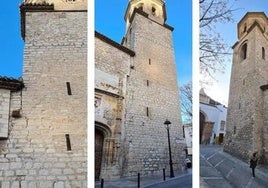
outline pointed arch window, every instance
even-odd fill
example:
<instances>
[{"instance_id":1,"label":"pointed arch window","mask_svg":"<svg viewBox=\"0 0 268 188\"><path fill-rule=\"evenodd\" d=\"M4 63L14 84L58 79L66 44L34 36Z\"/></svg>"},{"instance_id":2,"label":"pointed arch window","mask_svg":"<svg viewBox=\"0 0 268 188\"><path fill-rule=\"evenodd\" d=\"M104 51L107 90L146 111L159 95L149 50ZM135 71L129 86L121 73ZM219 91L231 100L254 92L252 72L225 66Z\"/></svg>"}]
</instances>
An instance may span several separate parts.
<instances>
[{"instance_id":1,"label":"pointed arch window","mask_svg":"<svg viewBox=\"0 0 268 188\"><path fill-rule=\"evenodd\" d=\"M262 47L262 59L266 60L265 59L265 49L266 48Z\"/></svg>"},{"instance_id":2,"label":"pointed arch window","mask_svg":"<svg viewBox=\"0 0 268 188\"><path fill-rule=\"evenodd\" d=\"M241 61L245 60L247 57L247 43L244 43L241 48L240 55Z\"/></svg>"}]
</instances>

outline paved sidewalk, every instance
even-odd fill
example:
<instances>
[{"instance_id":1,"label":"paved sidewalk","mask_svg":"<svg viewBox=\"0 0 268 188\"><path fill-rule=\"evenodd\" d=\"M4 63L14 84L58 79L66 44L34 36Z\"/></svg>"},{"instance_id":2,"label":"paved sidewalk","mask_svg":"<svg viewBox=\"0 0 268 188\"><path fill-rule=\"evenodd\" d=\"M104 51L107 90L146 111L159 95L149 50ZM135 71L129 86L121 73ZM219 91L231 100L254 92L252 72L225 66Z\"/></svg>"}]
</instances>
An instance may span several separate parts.
<instances>
[{"instance_id":1,"label":"paved sidewalk","mask_svg":"<svg viewBox=\"0 0 268 188\"><path fill-rule=\"evenodd\" d=\"M122 178L115 180L110 180L104 181L104 188L136 188L138 187L137 176L135 177L128 177ZM140 187L156 187L152 185L156 185L164 182L162 174L158 174L156 175L141 176L140 179ZM187 171L178 173L175 172L175 177L173 178L166 177L166 182L172 181L182 177L192 175L192 169L188 169ZM95 182L95 188L100 188L101 186L101 185L100 181L96 181L98 182Z\"/></svg>"},{"instance_id":2,"label":"paved sidewalk","mask_svg":"<svg viewBox=\"0 0 268 188\"><path fill-rule=\"evenodd\" d=\"M200 188L209 188L210 187L201 176L200 178Z\"/></svg>"},{"instance_id":3,"label":"paved sidewalk","mask_svg":"<svg viewBox=\"0 0 268 188\"><path fill-rule=\"evenodd\" d=\"M206 146L205 149L208 149L203 154L202 151L200 157L204 160L219 173L222 179L218 176L216 177L210 176L203 177L205 176L201 174L200 184L203 183L202 187L213 187L216 183L220 184L219 180L224 181L229 183L229 187L242 188L268 188L268 165L258 165L256 169L255 168L255 173L256 177L254 179L252 176L251 168L249 168L249 163L236 158L225 152L220 148L215 147L214 153L213 149L209 150L211 146ZM204 170L201 165L201 171ZM214 178L215 182L212 182Z\"/></svg>"}]
</instances>

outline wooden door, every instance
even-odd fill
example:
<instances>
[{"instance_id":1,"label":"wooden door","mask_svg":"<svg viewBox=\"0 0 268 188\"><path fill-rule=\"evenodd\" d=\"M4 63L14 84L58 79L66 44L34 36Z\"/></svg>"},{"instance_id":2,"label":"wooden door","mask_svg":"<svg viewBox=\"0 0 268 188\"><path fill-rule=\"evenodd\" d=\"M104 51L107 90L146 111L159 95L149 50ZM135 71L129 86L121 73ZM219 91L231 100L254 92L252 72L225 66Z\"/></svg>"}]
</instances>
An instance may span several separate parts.
<instances>
[{"instance_id":1,"label":"wooden door","mask_svg":"<svg viewBox=\"0 0 268 188\"><path fill-rule=\"evenodd\" d=\"M101 165L102 159L103 147L104 137L102 132L100 131L95 129L95 180L99 180L101 171Z\"/></svg>"}]
</instances>

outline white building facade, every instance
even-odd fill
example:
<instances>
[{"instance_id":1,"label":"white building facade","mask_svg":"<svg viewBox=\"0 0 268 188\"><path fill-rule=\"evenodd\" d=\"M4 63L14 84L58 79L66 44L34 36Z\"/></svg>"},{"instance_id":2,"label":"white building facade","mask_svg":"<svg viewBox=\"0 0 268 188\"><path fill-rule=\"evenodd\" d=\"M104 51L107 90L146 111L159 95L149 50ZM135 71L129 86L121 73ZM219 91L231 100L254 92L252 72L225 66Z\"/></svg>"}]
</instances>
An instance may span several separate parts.
<instances>
[{"instance_id":1,"label":"white building facade","mask_svg":"<svg viewBox=\"0 0 268 188\"><path fill-rule=\"evenodd\" d=\"M201 144L222 144L224 141L224 139L226 131L226 125L227 107L215 101L205 94L204 91L201 91L200 93L204 98L204 94L208 100L200 100L200 140Z\"/></svg>"},{"instance_id":2,"label":"white building facade","mask_svg":"<svg viewBox=\"0 0 268 188\"><path fill-rule=\"evenodd\" d=\"M192 155L192 124L186 124L184 125L183 126L184 136L186 144L186 154L189 155L187 156Z\"/></svg>"}]
</instances>

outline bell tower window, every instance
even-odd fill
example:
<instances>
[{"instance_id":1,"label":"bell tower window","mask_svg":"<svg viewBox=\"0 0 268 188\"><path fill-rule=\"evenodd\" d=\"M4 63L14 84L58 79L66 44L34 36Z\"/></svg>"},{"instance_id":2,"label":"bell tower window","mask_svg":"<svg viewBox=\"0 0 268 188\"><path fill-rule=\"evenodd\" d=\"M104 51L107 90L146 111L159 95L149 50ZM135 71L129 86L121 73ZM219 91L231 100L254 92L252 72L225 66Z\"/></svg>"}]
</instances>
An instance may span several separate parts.
<instances>
[{"instance_id":1,"label":"bell tower window","mask_svg":"<svg viewBox=\"0 0 268 188\"><path fill-rule=\"evenodd\" d=\"M153 6L152 8L152 14L155 15L156 11L156 10Z\"/></svg>"},{"instance_id":2,"label":"bell tower window","mask_svg":"<svg viewBox=\"0 0 268 188\"><path fill-rule=\"evenodd\" d=\"M266 60L265 59L265 50L263 46L262 48L262 59Z\"/></svg>"},{"instance_id":3,"label":"bell tower window","mask_svg":"<svg viewBox=\"0 0 268 188\"><path fill-rule=\"evenodd\" d=\"M243 44L243 46L241 48L240 55L241 61L247 58L247 43Z\"/></svg>"},{"instance_id":4,"label":"bell tower window","mask_svg":"<svg viewBox=\"0 0 268 188\"><path fill-rule=\"evenodd\" d=\"M244 27L244 32L243 30L244 34L247 30L247 24L245 22Z\"/></svg>"},{"instance_id":5,"label":"bell tower window","mask_svg":"<svg viewBox=\"0 0 268 188\"><path fill-rule=\"evenodd\" d=\"M137 6L139 10L143 11L143 3L142 3Z\"/></svg>"}]
</instances>

